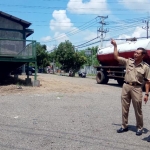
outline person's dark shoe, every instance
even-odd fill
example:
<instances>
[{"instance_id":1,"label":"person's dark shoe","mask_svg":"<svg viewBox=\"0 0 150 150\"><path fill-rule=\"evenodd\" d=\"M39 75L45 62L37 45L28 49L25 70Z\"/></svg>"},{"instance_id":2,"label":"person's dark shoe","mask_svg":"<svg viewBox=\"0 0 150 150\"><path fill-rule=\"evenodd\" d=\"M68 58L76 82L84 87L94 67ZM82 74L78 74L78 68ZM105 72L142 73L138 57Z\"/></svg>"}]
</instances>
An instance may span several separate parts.
<instances>
[{"instance_id":1,"label":"person's dark shoe","mask_svg":"<svg viewBox=\"0 0 150 150\"><path fill-rule=\"evenodd\" d=\"M121 133L129 131L128 130L128 126L127 128L123 128L121 127L118 131L117 129L117 133Z\"/></svg>"},{"instance_id":2,"label":"person's dark shoe","mask_svg":"<svg viewBox=\"0 0 150 150\"><path fill-rule=\"evenodd\" d=\"M142 129L138 129L136 133L137 137L138 136L142 135Z\"/></svg>"},{"instance_id":3,"label":"person's dark shoe","mask_svg":"<svg viewBox=\"0 0 150 150\"><path fill-rule=\"evenodd\" d=\"M147 139L147 142L150 142L150 135Z\"/></svg>"}]
</instances>

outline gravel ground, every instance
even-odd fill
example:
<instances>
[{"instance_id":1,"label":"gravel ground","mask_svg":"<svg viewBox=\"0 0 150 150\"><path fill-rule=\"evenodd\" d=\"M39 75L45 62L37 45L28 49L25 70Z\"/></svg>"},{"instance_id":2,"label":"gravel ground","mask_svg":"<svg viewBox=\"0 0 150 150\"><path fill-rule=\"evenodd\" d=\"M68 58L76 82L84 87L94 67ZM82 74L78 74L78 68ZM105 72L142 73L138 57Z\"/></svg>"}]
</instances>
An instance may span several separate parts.
<instances>
[{"instance_id":1,"label":"gravel ground","mask_svg":"<svg viewBox=\"0 0 150 150\"><path fill-rule=\"evenodd\" d=\"M28 87L22 86L22 89L18 89L17 85L1 86L0 91L0 150L142 150L150 150L150 143L145 140L150 134L149 130L150 128L150 101L145 105L143 102L144 126L144 132L142 136L136 136L135 119L134 111L131 104L129 119L129 131L125 133L121 134L116 133L116 129L120 128L121 118L121 103L120 101L121 89L114 80L110 80L108 85L98 85L94 79L88 78L75 78L63 76L45 74L41 75L39 74L38 78L41 82L41 87Z\"/></svg>"}]
</instances>

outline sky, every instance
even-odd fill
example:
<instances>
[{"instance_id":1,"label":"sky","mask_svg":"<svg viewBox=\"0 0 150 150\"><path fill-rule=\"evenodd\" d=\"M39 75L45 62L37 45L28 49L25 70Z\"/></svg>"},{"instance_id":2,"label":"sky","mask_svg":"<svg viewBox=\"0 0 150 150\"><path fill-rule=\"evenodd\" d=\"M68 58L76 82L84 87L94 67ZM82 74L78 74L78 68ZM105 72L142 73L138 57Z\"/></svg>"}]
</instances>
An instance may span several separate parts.
<instances>
[{"instance_id":1,"label":"sky","mask_svg":"<svg viewBox=\"0 0 150 150\"><path fill-rule=\"evenodd\" d=\"M150 4L150 0L31 0L7 0L3 1L0 1L0 11L7 13L14 16L32 23L32 24L29 28L34 30L34 34L31 35L27 40L36 40L36 41L47 45L47 50L51 51L63 41L68 40L79 50L83 49L97 45L101 45L100 41L100 37L101 33L97 30L102 31L101 17L106 17L104 20L105 24L102 29L107 32L103 34L104 40L108 40L112 38L119 39L124 39L134 37L146 37L146 29L145 31L146 23L143 22L148 20L150 15L149 8ZM103 42L103 47L107 46L111 43L109 42ZM121 40L117 42L122 42Z\"/></svg>"}]
</instances>

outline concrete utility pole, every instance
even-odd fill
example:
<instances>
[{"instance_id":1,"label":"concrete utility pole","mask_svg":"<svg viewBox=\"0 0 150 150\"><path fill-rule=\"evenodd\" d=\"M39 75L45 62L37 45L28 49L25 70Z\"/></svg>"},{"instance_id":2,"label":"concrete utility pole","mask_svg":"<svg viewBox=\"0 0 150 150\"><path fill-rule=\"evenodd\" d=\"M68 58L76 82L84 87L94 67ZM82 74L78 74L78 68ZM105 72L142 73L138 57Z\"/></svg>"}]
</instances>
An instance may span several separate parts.
<instances>
[{"instance_id":1,"label":"concrete utility pole","mask_svg":"<svg viewBox=\"0 0 150 150\"><path fill-rule=\"evenodd\" d=\"M107 18L109 17L107 16L98 16L99 19L100 17L100 22L98 22L102 25L101 26L97 31L101 33L100 37L101 43L101 49L103 46L104 32L105 34L109 31L106 29L104 29L104 25L108 25L103 21Z\"/></svg>"},{"instance_id":2,"label":"concrete utility pole","mask_svg":"<svg viewBox=\"0 0 150 150\"><path fill-rule=\"evenodd\" d=\"M141 27L144 29L146 29L147 33L147 40L149 36L149 17L148 20L144 20L143 23L146 23L146 27Z\"/></svg>"}]
</instances>

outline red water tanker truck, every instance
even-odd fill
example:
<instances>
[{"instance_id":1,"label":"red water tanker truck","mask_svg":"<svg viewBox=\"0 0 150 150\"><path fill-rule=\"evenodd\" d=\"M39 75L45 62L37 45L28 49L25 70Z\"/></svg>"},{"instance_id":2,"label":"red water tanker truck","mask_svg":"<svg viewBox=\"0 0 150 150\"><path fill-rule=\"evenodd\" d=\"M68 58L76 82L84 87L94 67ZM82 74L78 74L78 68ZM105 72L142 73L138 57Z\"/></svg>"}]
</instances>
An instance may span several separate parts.
<instances>
[{"instance_id":1,"label":"red water tanker truck","mask_svg":"<svg viewBox=\"0 0 150 150\"><path fill-rule=\"evenodd\" d=\"M102 49L99 48L97 54L97 58L100 63L100 66L97 66L95 67L97 70L96 80L98 84L107 84L109 80L109 79L113 79L117 80L118 84L121 85L124 83L124 78L126 70L125 66L123 66L119 65L117 61L114 58L114 53L113 55L114 49L113 45L110 46ZM134 52L138 47L142 47L146 49L147 50L147 54L144 59L144 61L150 65L150 39L143 39L145 40L131 41L126 41L126 43L120 44L117 45L119 56L126 58L133 58Z\"/></svg>"}]
</instances>

